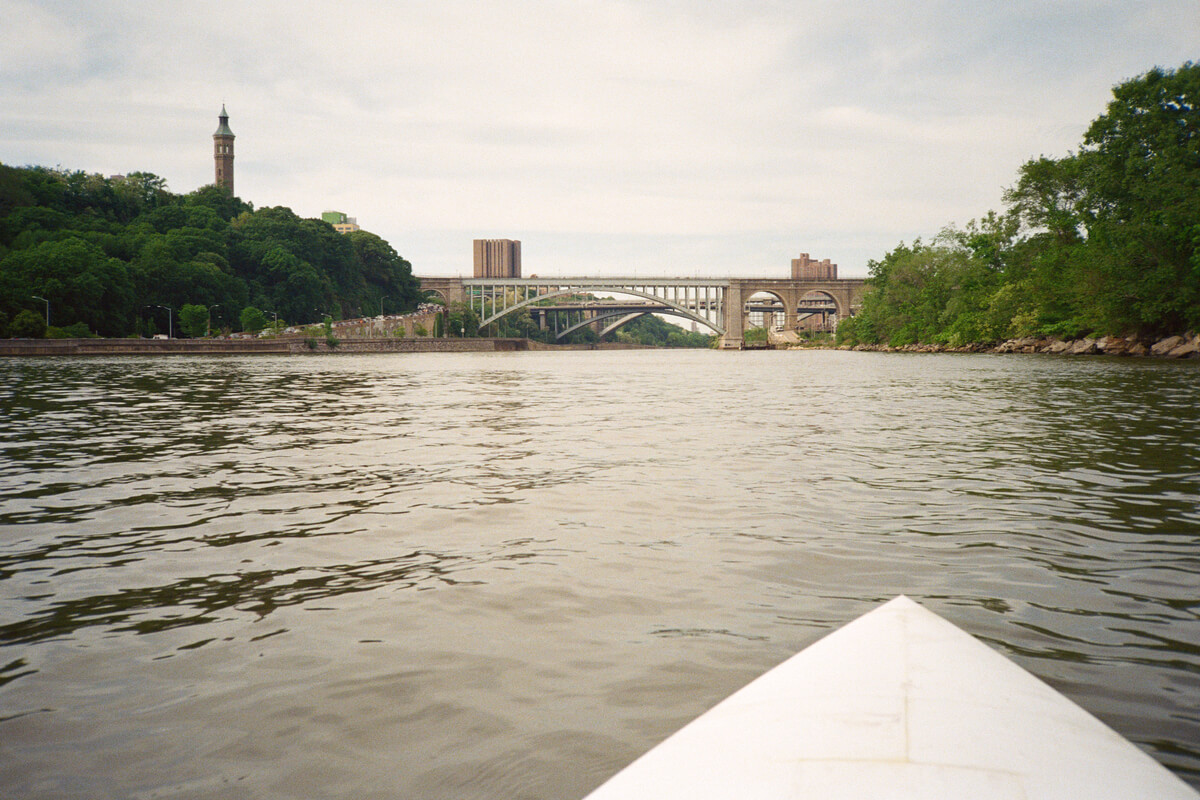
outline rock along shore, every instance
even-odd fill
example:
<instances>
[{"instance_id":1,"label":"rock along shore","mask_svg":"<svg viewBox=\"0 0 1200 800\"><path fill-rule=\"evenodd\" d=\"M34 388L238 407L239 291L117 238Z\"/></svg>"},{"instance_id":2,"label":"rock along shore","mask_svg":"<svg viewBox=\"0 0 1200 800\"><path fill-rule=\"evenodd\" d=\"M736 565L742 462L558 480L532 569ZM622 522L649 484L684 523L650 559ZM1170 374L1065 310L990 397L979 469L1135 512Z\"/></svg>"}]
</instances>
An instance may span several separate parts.
<instances>
[{"instance_id":1,"label":"rock along shore","mask_svg":"<svg viewBox=\"0 0 1200 800\"><path fill-rule=\"evenodd\" d=\"M956 347L933 344L911 344L898 347L883 345L845 345L837 348L856 351L933 353L939 352L984 353L1035 353L1077 355L1142 356L1182 359L1187 358L1200 358L1200 335L1190 332L1151 341L1120 337L1090 337L1072 340L1043 337L1026 337L1008 340L997 344L977 343Z\"/></svg>"}]
</instances>

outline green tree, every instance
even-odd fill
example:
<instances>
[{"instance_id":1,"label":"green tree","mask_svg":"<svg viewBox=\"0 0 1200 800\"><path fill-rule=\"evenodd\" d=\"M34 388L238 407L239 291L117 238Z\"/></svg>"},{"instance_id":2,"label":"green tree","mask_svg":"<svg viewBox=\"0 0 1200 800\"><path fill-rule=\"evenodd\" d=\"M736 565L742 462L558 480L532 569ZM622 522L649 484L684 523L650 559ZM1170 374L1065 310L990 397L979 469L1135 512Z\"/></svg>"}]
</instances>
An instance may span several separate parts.
<instances>
[{"instance_id":1,"label":"green tree","mask_svg":"<svg viewBox=\"0 0 1200 800\"><path fill-rule=\"evenodd\" d=\"M1104 265L1114 291L1119 293L1125 323L1155 330L1180 330L1200 323L1200 88L1200 65L1189 63L1174 72L1156 68L1137 79L1118 85L1106 113L1093 122L1085 135L1083 151L1089 242L1113 255Z\"/></svg>"},{"instance_id":2,"label":"green tree","mask_svg":"<svg viewBox=\"0 0 1200 800\"><path fill-rule=\"evenodd\" d=\"M615 340L652 346L669 347L705 348L711 346L713 337L708 334L690 332L653 314L645 314L628 323L608 337Z\"/></svg>"},{"instance_id":3,"label":"green tree","mask_svg":"<svg viewBox=\"0 0 1200 800\"><path fill-rule=\"evenodd\" d=\"M479 333L479 318L476 312L465 303L452 303L449 307L449 312L445 322L447 334L452 337L477 337Z\"/></svg>"},{"instance_id":4,"label":"green tree","mask_svg":"<svg viewBox=\"0 0 1200 800\"><path fill-rule=\"evenodd\" d=\"M84 322L77 322L70 325L59 328L47 328L47 338L95 338Z\"/></svg>"},{"instance_id":5,"label":"green tree","mask_svg":"<svg viewBox=\"0 0 1200 800\"><path fill-rule=\"evenodd\" d=\"M1078 154L1059 160L1040 158L1022 166L1017 184L1005 197L1026 227L1026 239L1018 245L1014 263L1022 267L1023 288L1036 298L1036 314L1041 330L1068 335L1092 331L1108 333L1180 331L1200 324L1200 232L1195 221L1200 218L1200 66L1189 62L1176 71L1156 69L1116 87L1106 112L1090 125Z\"/></svg>"},{"instance_id":6,"label":"green tree","mask_svg":"<svg viewBox=\"0 0 1200 800\"><path fill-rule=\"evenodd\" d=\"M208 330L209 316L208 308L202 305L186 304L180 308L178 315L179 327L188 337L199 338L207 334Z\"/></svg>"},{"instance_id":7,"label":"green tree","mask_svg":"<svg viewBox=\"0 0 1200 800\"><path fill-rule=\"evenodd\" d=\"M743 340L747 343L765 343L768 339L768 333L766 329L761 327L753 327L744 331L743 336Z\"/></svg>"},{"instance_id":8,"label":"green tree","mask_svg":"<svg viewBox=\"0 0 1200 800\"><path fill-rule=\"evenodd\" d=\"M74 236L55 241L46 241L25 249L14 249L0 260L0 304L15 313L30 295L39 295L49 300L57 321L82 321L91 329L108 336L120 336L129 329L134 310L135 285L125 264L116 259L107 257L99 247Z\"/></svg>"},{"instance_id":9,"label":"green tree","mask_svg":"<svg viewBox=\"0 0 1200 800\"><path fill-rule=\"evenodd\" d=\"M365 294L361 300L370 303L371 308L378 307L379 299L386 297L390 300L388 307L395 303L395 310L401 313L413 311L420 301L420 283L412 274L411 264L399 256L391 245L375 234L359 230L345 235L351 246L365 285Z\"/></svg>"},{"instance_id":10,"label":"green tree","mask_svg":"<svg viewBox=\"0 0 1200 800\"><path fill-rule=\"evenodd\" d=\"M252 306L248 306L242 310L239 318L243 332L252 333L256 333L266 328L268 324L268 320L261 310Z\"/></svg>"},{"instance_id":11,"label":"green tree","mask_svg":"<svg viewBox=\"0 0 1200 800\"><path fill-rule=\"evenodd\" d=\"M26 309L18 313L8 326L8 333L12 336L19 338L43 338L46 333L46 325L44 317L40 314Z\"/></svg>"},{"instance_id":12,"label":"green tree","mask_svg":"<svg viewBox=\"0 0 1200 800\"><path fill-rule=\"evenodd\" d=\"M886 342L896 345L918 342L958 344L1038 333L1073 337L1089 333L1139 333L1151 335L1200 327L1200 112L1200 67L1190 62L1177 70L1156 69L1116 87L1106 112L1089 127L1079 152L1061 159L1037 158L1021 166L1016 184L1005 193L1008 214L991 214L962 230L946 229L932 244L901 245L870 265L871 273L860 314L839 326L838 341Z\"/></svg>"},{"instance_id":13,"label":"green tree","mask_svg":"<svg viewBox=\"0 0 1200 800\"><path fill-rule=\"evenodd\" d=\"M253 206L232 195L224 188L209 184L190 193L182 198L185 209L202 207L213 211L221 220L228 222L242 214L253 212Z\"/></svg>"}]
</instances>

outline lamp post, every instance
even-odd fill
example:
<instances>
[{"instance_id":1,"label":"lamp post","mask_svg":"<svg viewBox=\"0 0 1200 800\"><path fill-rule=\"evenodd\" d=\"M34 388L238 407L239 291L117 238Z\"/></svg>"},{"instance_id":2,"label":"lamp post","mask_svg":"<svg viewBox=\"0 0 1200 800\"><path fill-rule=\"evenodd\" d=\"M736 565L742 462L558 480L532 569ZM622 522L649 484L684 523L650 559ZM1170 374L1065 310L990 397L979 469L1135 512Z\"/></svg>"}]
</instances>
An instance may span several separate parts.
<instances>
[{"instance_id":1,"label":"lamp post","mask_svg":"<svg viewBox=\"0 0 1200 800\"><path fill-rule=\"evenodd\" d=\"M213 304L207 308L208 316L206 324L206 337L211 337L211 333L212 311L215 308L219 308L222 306L219 304Z\"/></svg>"},{"instance_id":2,"label":"lamp post","mask_svg":"<svg viewBox=\"0 0 1200 800\"><path fill-rule=\"evenodd\" d=\"M173 314L171 307L160 305L155 306L164 309L168 311L169 330L168 335L168 339L173 338L173 320L172 322Z\"/></svg>"},{"instance_id":3,"label":"lamp post","mask_svg":"<svg viewBox=\"0 0 1200 800\"><path fill-rule=\"evenodd\" d=\"M34 299L42 300L46 305L46 326L49 327L50 325L50 306L49 301L42 297L38 296L30 296Z\"/></svg>"},{"instance_id":4,"label":"lamp post","mask_svg":"<svg viewBox=\"0 0 1200 800\"><path fill-rule=\"evenodd\" d=\"M386 299L386 296L381 296L380 301L380 317L384 317L384 299Z\"/></svg>"}]
</instances>

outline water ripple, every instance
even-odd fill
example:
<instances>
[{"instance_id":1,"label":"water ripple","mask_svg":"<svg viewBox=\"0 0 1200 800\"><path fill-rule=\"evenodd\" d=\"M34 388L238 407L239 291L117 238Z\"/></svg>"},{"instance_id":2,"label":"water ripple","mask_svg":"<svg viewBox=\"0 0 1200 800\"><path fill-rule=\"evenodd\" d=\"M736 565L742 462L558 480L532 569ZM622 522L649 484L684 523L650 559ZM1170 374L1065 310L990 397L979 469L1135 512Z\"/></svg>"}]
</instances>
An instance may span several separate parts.
<instances>
[{"instance_id":1,"label":"water ripple","mask_svg":"<svg viewBox=\"0 0 1200 800\"><path fill-rule=\"evenodd\" d=\"M0 361L0 566L0 781L21 797L213 795L236 785L244 796L577 797L690 718L833 627L904 591L1036 672L1200 787L1200 438L1200 371L1193 362L839 353L630 352L311 358L44 359Z\"/></svg>"}]
</instances>

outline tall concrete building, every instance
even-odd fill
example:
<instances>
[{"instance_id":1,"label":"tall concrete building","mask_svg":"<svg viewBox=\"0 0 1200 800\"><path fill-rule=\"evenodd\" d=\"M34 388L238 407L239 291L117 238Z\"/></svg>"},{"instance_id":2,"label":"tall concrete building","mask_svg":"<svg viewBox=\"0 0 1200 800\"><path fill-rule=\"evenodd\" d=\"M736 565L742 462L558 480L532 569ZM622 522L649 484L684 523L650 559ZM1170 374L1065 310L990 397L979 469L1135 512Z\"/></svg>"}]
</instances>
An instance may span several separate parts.
<instances>
[{"instance_id":1,"label":"tall concrete building","mask_svg":"<svg viewBox=\"0 0 1200 800\"><path fill-rule=\"evenodd\" d=\"M215 184L219 187L227 188L231 195L234 194L234 141L235 137L228 125L228 115L223 104L219 119L219 127L213 135L214 145L215 175Z\"/></svg>"},{"instance_id":2,"label":"tall concrete building","mask_svg":"<svg viewBox=\"0 0 1200 800\"><path fill-rule=\"evenodd\" d=\"M521 278L521 244L520 240L498 239L477 239L473 241L474 259L474 277Z\"/></svg>"},{"instance_id":3,"label":"tall concrete building","mask_svg":"<svg viewBox=\"0 0 1200 800\"><path fill-rule=\"evenodd\" d=\"M837 265L831 263L830 259L825 259L819 262L811 260L808 253L801 253L799 258L791 260L791 276L793 280L837 280Z\"/></svg>"}]
</instances>

